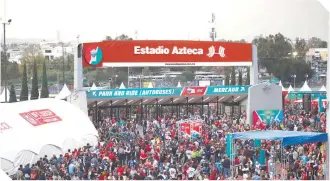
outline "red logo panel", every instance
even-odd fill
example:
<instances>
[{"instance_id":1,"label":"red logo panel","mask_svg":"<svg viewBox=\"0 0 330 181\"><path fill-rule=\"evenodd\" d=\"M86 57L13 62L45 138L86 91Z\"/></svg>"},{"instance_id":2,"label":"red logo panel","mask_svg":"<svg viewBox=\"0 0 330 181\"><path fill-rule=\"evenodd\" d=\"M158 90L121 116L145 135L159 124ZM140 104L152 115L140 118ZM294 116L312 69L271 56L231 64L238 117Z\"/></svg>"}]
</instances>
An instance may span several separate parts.
<instances>
[{"instance_id":1,"label":"red logo panel","mask_svg":"<svg viewBox=\"0 0 330 181\"><path fill-rule=\"evenodd\" d=\"M34 126L38 126L51 123L56 122L62 121L62 119L53 112L51 110L47 109L42 109L44 110L37 110L21 113L20 112L20 116L21 116L32 125Z\"/></svg>"},{"instance_id":2,"label":"red logo panel","mask_svg":"<svg viewBox=\"0 0 330 181\"><path fill-rule=\"evenodd\" d=\"M182 94L182 96L201 96L205 95L206 89L207 89L206 87L192 86L190 87L184 87Z\"/></svg>"}]
</instances>

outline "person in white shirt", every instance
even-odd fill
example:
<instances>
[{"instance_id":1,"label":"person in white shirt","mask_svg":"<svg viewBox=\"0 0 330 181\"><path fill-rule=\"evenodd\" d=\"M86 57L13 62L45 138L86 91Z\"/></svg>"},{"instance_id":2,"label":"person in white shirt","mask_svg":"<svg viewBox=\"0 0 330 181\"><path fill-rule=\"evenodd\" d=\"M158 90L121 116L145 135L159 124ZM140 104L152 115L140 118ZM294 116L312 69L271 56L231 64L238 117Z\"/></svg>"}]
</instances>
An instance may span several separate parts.
<instances>
[{"instance_id":1,"label":"person in white shirt","mask_svg":"<svg viewBox=\"0 0 330 181\"><path fill-rule=\"evenodd\" d=\"M172 180L176 179L176 169L174 168L170 168L169 170L170 176L171 181Z\"/></svg>"},{"instance_id":2,"label":"person in white shirt","mask_svg":"<svg viewBox=\"0 0 330 181\"><path fill-rule=\"evenodd\" d=\"M187 158L190 160L191 158L192 151L191 150L187 150L186 153Z\"/></svg>"},{"instance_id":3,"label":"person in white shirt","mask_svg":"<svg viewBox=\"0 0 330 181\"><path fill-rule=\"evenodd\" d=\"M195 173L195 169L193 167L189 167L187 171L188 180L193 180L194 178Z\"/></svg>"}]
</instances>

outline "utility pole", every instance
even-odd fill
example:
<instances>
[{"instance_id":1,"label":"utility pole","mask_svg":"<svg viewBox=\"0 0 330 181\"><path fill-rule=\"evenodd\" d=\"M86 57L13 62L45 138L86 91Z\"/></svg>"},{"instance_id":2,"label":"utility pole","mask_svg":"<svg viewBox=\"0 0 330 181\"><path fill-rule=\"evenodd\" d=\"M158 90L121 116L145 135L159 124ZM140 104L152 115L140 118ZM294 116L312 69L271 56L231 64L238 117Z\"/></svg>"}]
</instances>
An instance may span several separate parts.
<instances>
[{"instance_id":1,"label":"utility pole","mask_svg":"<svg viewBox=\"0 0 330 181\"><path fill-rule=\"evenodd\" d=\"M212 13L212 17L211 22L210 20L211 26L210 37L212 41L215 41L216 37L215 24L215 15L216 14Z\"/></svg>"},{"instance_id":2,"label":"utility pole","mask_svg":"<svg viewBox=\"0 0 330 181\"><path fill-rule=\"evenodd\" d=\"M63 62L62 66L63 70L62 69L63 83L63 87L65 83L65 65L64 50L64 44L65 43L61 42L62 50L62 57L63 59L62 64Z\"/></svg>"},{"instance_id":3,"label":"utility pole","mask_svg":"<svg viewBox=\"0 0 330 181\"><path fill-rule=\"evenodd\" d=\"M3 48L4 56L4 64L3 62L4 70L4 87L5 99L5 103L9 102L7 100L8 95L7 90L7 75L6 71L7 67L7 55L6 48L7 50L6 45L6 25L9 25L10 24L12 20L10 18L7 22L3 22L3 34L4 38L3 36L4 42Z\"/></svg>"}]
</instances>

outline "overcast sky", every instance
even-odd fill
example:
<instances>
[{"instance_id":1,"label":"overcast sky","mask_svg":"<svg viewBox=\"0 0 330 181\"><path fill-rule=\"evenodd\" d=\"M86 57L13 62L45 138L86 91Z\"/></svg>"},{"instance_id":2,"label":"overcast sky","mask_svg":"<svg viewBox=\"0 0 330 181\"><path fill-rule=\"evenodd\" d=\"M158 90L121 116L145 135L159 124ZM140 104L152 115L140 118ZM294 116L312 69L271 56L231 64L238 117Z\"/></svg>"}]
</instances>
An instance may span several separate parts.
<instances>
[{"instance_id":1,"label":"overcast sky","mask_svg":"<svg viewBox=\"0 0 330 181\"><path fill-rule=\"evenodd\" d=\"M138 31L138 39L185 39L208 40L209 36L211 13L216 13L216 28L218 35L217 39L229 39L233 40L244 39L250 40L257 35L281 32L290 38L299 37L308 38L314 36L327 40L328 34L328 13L317 0L6 0L6 13L0 8L0 16L12 19L12 23L7 29L7 37L11 38L56 40L58 30L62 40L67 41L75 40L79 33L81 41L97 41L103 39L106 35L115 36L124 33L135 38L134 32ZM0 0L2 3L0 7L4 7L4 0Z\"/></svg>"}]
</instances>

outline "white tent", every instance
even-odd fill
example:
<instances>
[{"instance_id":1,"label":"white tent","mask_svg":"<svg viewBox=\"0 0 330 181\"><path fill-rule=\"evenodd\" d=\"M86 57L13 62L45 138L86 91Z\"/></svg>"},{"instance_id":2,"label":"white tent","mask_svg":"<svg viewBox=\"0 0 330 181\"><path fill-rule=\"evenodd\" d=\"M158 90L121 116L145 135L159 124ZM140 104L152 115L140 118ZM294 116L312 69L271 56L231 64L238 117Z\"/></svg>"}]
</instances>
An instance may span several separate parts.
<instances>
[{"instance_id":1,"label":"white tent","mask_svg":"<svg viewBox=\"0 0 330 181\"><path fill-rule=\"evenodd\" d=\"M0 170L0 180L3 181L12 181L12 180L1 168Z\"/></svg>"},{"instance_id":2,"label":"white tent","mask_svg":"<svg viewBox=\"0 0 330 181\"><path fill-rule=\"evenodd\" d=\"M94 82L91 88L91 90L97 90L98 89L96 85L95 84Z\"/></svg>"},{"instance_id":3,"label":"white tent","mask_svg":"<svg viewBox=\"0 0 330 181\"><path fill-rule=\"evenodd\" d=\"M304 91L304 92L308 91L312 91L309 86L308 87L307 81L305 81L301 89L300 90L300 91Z\"/></svg>"},{"instance_id":4,"label":"white tent","mask_svg":"<svg viewBox=\"0 0 330 181\"><path fill-rule=\"evenodd\" d=\"M152 82L149 82L148 87L149 88L153 88Z\"/></svg>"},{"instance_id":5,"label":"white tent","mask_svg":"<svg viewBox=\"0 0 330 181\"><path fill-rule=\"evenodd\" d=\"M6 98L5 93L5 89L3 89L2 93L0 95L0 104L2 102L6 102L5 100L6 100L5 96ZM8 103L10 96L10 91L7 87L7 101Z\"/></svg>"},{"instance_id":6,"label":"white tent","mask_svg":"<svg viewBox=\"0 0 330 181\"><path fill-rule=\"evenodd\" d=\"M66 84L65 83L62 89L59 94L54 98L57 99L62 99L60 100L65 99L71 95L71 92L68 88Z\"/></svg>"},{"instance_id":7,"label":"white tent","mask_svg":"<svg viewBox=\"0 0 330 181\"><path fill-rule=\"evenodd\" d=\"M318 90L321 91L326 91L326 87L324 85Z\"/></svg>"},{"instance_id":8,"label":"white tent","mask_svg":"<svg viewBox=\"0 0 330 181\"><path fill-rule=\"evenodd\" d=\"M126 89L126 88L123 82L122 82L119 88L120 89Z\"/></svg>"},{"instance_id":9,"label":"white tent","mask_svg":"<svg viewBox=\"0 0 330 181\"><path fill-rule=\"evenodd\" d=\"M278 85L282 87L282 91L285 91L285 88L283 86L281 81L280 80Z\"/></svg>"},{"instance_id":10,"label":"white tent","mask_svg":"<svg viewBox=\"0 0 330 181\"><path fill-rule=\"evenodd\" d=\"M179 80L177 87L181 87L181 84Z\"/></svg>"},{"instance_id":11,"label":"white tent","mask_svg":"<svg viewBox=\"0 0 330 181\"><path fill-rule=\"evenodd\" d=\"M291 85L290 85L287 91L290 92L294 91L294 90Z\"/></svg>"},{"instance_id":12,"label":"white tent","mask_svg":"<svg viewBox=\"0 0 330 181\"><path fill-rule=\"evenodd\" d=\"M78 108L68 102L50 98L6 104L0 104L0 110L1 114L0 119L0 126L1 130L0 139L1 147L0 151L1 163L1 169L10 174L15 173L17 167L22 164L33 163L45 155L52 156L62 154L68 150L85 146L88 142L91 146L97 144L98 135L97 131L87 115Z\"/></svg>"}]
</instances>

